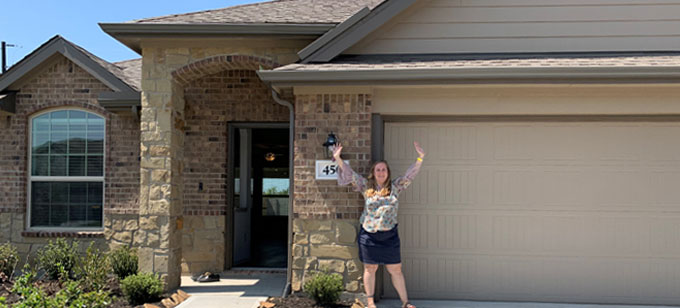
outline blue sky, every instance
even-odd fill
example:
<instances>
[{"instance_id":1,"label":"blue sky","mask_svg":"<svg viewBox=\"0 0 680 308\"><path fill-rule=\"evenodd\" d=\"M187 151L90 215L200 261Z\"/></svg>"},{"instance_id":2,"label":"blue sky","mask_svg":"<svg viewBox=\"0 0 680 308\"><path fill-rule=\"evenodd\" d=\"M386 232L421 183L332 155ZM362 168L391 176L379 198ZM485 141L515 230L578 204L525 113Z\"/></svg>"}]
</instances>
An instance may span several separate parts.
<instances>
[{"instance_id":1,"label":"blue sky","mask_svg":"<svg viewBox=\"0 0 680 308\"><path fill-rule=\"evenodd\" d=\"M98 56L110 62L115 62L140 56L102 31L98 25L99 22L122 22L136 19L219 8L248 3L262 2L266 0L192 0L188 1L132 0L100 1L70 0L0 0L0 40L19 47L7 48L7 61L8 67L20 60L50 38L58 34L79 45Z\"/></svg>"}]
</instances>

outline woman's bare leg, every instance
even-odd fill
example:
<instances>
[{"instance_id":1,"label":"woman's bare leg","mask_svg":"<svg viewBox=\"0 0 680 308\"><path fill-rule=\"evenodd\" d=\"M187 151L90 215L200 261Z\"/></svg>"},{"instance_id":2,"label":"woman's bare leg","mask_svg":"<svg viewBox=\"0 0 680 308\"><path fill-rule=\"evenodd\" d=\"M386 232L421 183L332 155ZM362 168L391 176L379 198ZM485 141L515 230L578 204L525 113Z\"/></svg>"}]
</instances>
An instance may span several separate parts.
<instances>
[{"instance_id":1,"label":"woman's bare leg","mask_svg":"<svg viewBox=\"0 0 680 308\"><path fill-rule=\"evenodd\" d=\"M372 297L367 297L367 301L368 307L375 307L374 297L375 295L375 287L376 273L378 269L379 264L364 264L364 274L363 276L364 288L367 296L371 296Z\"/></svg>"},{"instance_id":2,"label":"woman's bare leg","mask_svg":"<svg viewBox=\"0 0 680 308\"><path fill-rule=\"evenodd\" d=\"M396 264L387 264L386 267L387 271L390 273L391 277L392 283L398 294L402 303L408 302L408 298L405 281L404 276L402 270L402 263Z\"/></svg>"}]
</instances>

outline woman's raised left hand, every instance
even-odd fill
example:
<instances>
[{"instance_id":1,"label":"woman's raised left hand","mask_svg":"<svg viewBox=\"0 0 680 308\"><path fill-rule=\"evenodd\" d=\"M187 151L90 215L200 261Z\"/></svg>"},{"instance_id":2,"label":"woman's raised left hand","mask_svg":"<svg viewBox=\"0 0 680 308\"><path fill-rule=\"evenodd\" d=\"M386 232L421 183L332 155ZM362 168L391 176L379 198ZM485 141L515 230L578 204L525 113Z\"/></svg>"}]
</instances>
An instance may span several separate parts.
<instances>
[{"instance_id":1,"label":"woman's raised left hand","mask_svg":"<svg viewBox=\"0 0 680 308\"><path fill-rule=\"evenodd\" d=\"M414 141L414 145L415 149L418 153L420 158L424 158L425 156L425 152L418 142L416 141Z\"/></svg>"}]
</instances>

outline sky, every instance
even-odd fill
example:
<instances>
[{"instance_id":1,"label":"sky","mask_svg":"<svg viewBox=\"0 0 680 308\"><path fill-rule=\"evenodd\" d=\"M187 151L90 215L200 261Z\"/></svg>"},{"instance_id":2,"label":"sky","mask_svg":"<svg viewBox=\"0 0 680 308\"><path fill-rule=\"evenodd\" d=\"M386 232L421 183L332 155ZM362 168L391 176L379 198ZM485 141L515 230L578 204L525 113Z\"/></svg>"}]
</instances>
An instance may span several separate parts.
<instances>
[{"instance_id":1,"label":"sky","mask_svg":"<svg viewBox=\"0 0 680 308\"><path fill-rule=\"evenodd\" d=\"M0 0L0 40L18 47L7 47L7 63L8 67L19 61L53 36L58 34L70 41L83 47L92 53L110 62L114 62L141 57L139 55L101 30L98 23L114 23L165 15L192 12L227 7L235 5L259 2L266 0L192 0L188 1L132 0L99 1L81 0Z\"/></svg>"}]
</instances>

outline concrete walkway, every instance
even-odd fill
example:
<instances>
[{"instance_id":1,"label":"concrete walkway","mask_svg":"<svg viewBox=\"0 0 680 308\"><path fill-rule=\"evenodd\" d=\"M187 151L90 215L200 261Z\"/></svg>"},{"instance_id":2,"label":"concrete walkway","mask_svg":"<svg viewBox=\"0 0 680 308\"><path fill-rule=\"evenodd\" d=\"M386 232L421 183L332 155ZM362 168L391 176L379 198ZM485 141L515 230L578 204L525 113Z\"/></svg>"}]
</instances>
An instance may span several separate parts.
<instances>
[{"instance_id":1,"label":"concrete walkway","mask_svg":"<svg viewBox=\"0 0 680 308\"><path fill-rule=\"evenodd\" d=\"M180 289L192 296L176 307L179 308L257 308L260 301L264 301L271 296L281 296L285 286L286 274L229 274L221 275L220 282L201 283L195 282L188 276L182 276Z\"/></svg>"}]
</instances>

